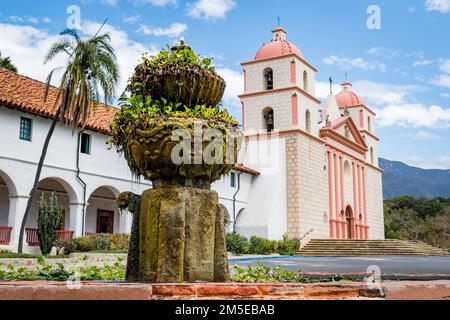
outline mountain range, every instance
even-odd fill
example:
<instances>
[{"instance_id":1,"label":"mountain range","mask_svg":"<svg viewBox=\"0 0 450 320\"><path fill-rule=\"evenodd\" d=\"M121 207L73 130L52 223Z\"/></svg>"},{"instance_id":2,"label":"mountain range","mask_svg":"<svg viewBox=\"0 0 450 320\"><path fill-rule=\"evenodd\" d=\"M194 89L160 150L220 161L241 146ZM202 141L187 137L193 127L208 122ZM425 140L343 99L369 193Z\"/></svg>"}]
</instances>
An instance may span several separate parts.
<instances>
[{"instance_id":1,"label":"mountain range","mask_svg":"<svg viewBox=\"0 0 450 320\"><path fill-rule=\"evenodd\" d=\"M404 163L397 161L392 161L380 158L379 163L380 168L384 170L382 177L383 181L383 195L385 199L389 199L399 196L406 195L418 197L445 197L450 198L450 170L430 169L424 169L410 166Z\"/></svg>"}]
</instances>

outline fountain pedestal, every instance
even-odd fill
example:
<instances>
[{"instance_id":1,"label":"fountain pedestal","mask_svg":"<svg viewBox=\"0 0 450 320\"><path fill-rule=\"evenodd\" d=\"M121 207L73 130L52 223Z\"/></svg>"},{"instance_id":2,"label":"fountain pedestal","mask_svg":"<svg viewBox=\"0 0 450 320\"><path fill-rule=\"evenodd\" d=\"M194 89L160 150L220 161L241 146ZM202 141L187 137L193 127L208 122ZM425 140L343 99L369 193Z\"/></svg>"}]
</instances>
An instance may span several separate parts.
<instances>
[{"instance_id":1,"label":"fountain pedestal","mask_svg":"<svg viewBox=\"0 0 450 320\"><path fill-rule=\"evenodd\" d=\"M225 238L225 218L228 214L224 206L218 203L218 194L207 187L187 187L164 185L144 192L141 199L141 211L139 237L139 272L138 281L162 283L167 282L195 282L199 281L214 282L223 282L228 280L229 276Z\"/></svg>"}]
</instances>

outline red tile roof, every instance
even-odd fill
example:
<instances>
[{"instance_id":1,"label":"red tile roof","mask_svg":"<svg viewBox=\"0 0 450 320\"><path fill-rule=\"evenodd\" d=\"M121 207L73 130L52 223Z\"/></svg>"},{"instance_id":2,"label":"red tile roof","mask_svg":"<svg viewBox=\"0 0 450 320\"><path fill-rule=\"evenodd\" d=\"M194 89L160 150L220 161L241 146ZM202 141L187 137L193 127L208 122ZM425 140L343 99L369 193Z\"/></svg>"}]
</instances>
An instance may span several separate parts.
<instances>
[{"instance_id":1,"label":"red tile roof","mask_svg":"<svg viewBox=\"0 0 450 320\"><path fill-rule=\"evenodd\" d=\"M247 167L242 164L238 164L234 165L233 169L246 173L253 175L257 175L256 176L260 175L260 172L257 171Z\"/></svg>"},{"instance_id":2,"label":"red tile roof","mask_svg":"<svg viewBox=\"0 0 450 320\"><path fill-rule=\"evenodd\" d=\"M0 105L47 118L53 118L56 112L55 101L57 94L57 88L53 86L50 87L48 97L44 105L44 93L46 84L37 80L15 73L0 67ZM118 109L114 107L100 103L97 108L91 112L87 122L86 129L106 134L110 134L110 124L113 120L114 116ZM233 169L253 175L259 175L260 173L252 169L246 167L241 164L236 164Z\"/></svg>"},{"instance_id":3,"label":"red tile roof","mask_svg":"<svg viewBox=\"0 0 450 320\"><path fill-rule=\"evenodd\" d=\"M44 105L44 93L46 84L42 82L15 73L0 67L0 104L12 108L25 112L48 118L53 118L56 112L55 101L57 94L57 87L50 86L48 97ZM114 107L100 103L96 109L91 112L87 122L86 129L103 133L108 134L110 129L110 124L113 119L115 114L118 109Z\"/></svg>"}]
</instances>

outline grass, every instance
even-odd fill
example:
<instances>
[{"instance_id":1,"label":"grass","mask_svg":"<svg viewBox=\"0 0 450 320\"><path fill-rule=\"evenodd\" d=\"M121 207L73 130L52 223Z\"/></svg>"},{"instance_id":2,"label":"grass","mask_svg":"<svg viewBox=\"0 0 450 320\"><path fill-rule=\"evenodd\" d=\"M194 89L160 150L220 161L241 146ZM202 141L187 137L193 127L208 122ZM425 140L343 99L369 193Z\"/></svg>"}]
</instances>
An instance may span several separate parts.
<instances>
[{"instance_id":1,"label":"grass","mask_svg":"<svg viewBox=\"0 0 450 320\"><path fill-rule=\"evenodd\" d=\"M114 250L95 250L87 252L90 253L107 254L127 254L128 252L128 250L116 249Z\"/></svg>"},{"instance_id":2,"label":"grass","mask_svg":"<svg viewBox=\"0 0 450 320\"><path fill-rule=\"evenodd\" d=\"M23 258L21 259L37 259L42 256L40 255L36 255L21 253L0 253L0 259ZM67 258L70 256L66 255L59 255L57 256L45 256L46 259L60 259Z\"/></svg>"}]
</instances>

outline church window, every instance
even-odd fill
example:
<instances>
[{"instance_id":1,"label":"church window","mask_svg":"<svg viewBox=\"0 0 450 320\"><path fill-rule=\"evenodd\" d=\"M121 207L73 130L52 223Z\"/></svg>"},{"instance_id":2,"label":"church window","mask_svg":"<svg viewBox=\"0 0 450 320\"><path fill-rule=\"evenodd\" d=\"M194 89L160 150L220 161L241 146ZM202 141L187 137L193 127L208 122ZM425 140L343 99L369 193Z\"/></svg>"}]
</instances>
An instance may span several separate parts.
<instances>
[{"instance_id":1,"label":"church window","mask_svg":"<svg viewBox=\"0 0 450 320\"><path fill-rule=\"evenodd\" d=\"M230 175L230 184L232 188L236 188L236 175L233 171Z\"/></svg>"},{"instance_id":2,"label":"church window","mask_svg":"<svg viewBox=\"0 0 450 320\"><path fill-rule=\"evenodd\" d=\"M374 155L374 150L372 146L370 149L370 159L372 166L375 162Z\"/></svg>"},{"instance_id":3,"label":"church window","mask_svg":"<svg viewBox=\"0 0 450 320\"><path fill-rule=\"evenodd\" d=\"M23 117L21 117L20 120L20 136L19 136L21 140L30 141L31 141L32 121L31 119Z\"/></svg>"},{"instance_id":4,"label":"church window","mask_svg":"<svg viewBox=\"0 0 450 320\"><path fill-rule=\"evenodd\" d=\"M80 152L84 154L90 154L91 150L91 135L85 133L81 133L81 139L80 148Z\"/></svg>"},{"instance_id":5,"label":"church window","mask_svg":"<svg viewBox=\"0 0 450 320\"><path fill-rule=\"evenodd\" d=\"M307 110L305 116L305 126L306 132L311 133L311 114L309 110Z\"/></svg>"},{"instance_id":6,"label":"church window","mask_svg":"<svg viewBox=\"0 0 450 320\"><path fill-rule=\"evenodd\" d=\"M372 118L368 117L367 118L368 131L371 132L372 131L371 124L371 119Z\"/></svg>"},{"instance_id":7,"label":"church window","mask_svg":"<svg viewBox=\"0 0 450 320\"><path fill-rule=\"evenodd\" d=\"M305 70L303 73L303 89L306 91L308 91L308 74Z\"/></svg>"},{"instance_id":8,"label":"church window","mask_svg":"<svg viewBox=\"0 0 450 320\"><path fill-rule=\"evenodd\" d=\"M264 108L263 115L264 129L268 131L266 132L272 132L274 129L274 112L272 108L266 108L265 110Z\"/></svg>"},{"instance_id":9,"label":"church window","mask_svg":"<svg viewBox=\"0 0 450 320\"><path fill-rule=\"evenodd\" d=\"M271 68L267 68L266 70L265 68L264 74L265 90L273 90L274 86L274 82L273 71Z\"/></svg>"}]
</instances>

